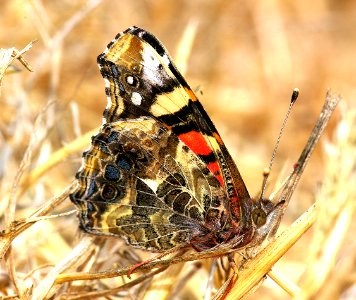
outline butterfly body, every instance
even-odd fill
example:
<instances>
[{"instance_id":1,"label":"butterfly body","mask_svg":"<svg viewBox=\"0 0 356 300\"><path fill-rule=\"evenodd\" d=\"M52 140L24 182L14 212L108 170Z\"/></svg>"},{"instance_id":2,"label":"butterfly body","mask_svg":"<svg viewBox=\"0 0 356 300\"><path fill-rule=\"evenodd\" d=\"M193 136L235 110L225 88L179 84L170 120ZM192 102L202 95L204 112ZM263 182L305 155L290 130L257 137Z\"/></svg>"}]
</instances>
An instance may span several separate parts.
<instances>
[{"instance_id":1,"label":"butterfly body","mask_svg":"<svg viewBox=\"0 0 356 300\"><path fill-rule=\"evenodd\" d=\"M103 116L103 125L99 133L93 137L91 148L83 154L83 164L76 176L80 187L69 197L79 209L80 228L89 233L123 237L130 245L152 251L162 252L173 248L192 247L199 251L208 250L223 244L235 249L255 244L267 235L272 224L264 224L276 208L268 200L258 201L251 199L239 172L210 118L185 80L174 65L163 45L151 34L137 27L131 27L116 37L98 57L98 64L106 85L105 90L108 103ZM256 222L256 216L260 216L261 222Z\"/></svg>"}]
</instances>

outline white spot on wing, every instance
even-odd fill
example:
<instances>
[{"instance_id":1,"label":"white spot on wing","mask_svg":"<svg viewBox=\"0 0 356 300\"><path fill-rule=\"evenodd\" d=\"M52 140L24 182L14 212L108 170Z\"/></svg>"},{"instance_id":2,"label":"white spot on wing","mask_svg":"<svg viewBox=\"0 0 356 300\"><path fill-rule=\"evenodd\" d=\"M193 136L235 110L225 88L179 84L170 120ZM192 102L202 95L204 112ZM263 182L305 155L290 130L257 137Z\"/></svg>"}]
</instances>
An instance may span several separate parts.
<instances>
[{"instance_id":1,"label":"white spot on wing","mask_svg":"<svg viewBox=\"0 0 356 300\"><path fill-rule=\"evenodd\" d=\"M131 76L127 76L126 80L128 84L133 85L134 81L133 77Z\"/></svg>"},{"instance_id":2,"label":"white spot on wing","mask_svg":"<svg viewBox=\"0 0 356 300\"><path fill-rule=\"evenodd\" d=\"M169 59L167 54L164 54L162 57L165 64L168 66L170 65L170 59Z\"/></svg>"},{"instance_id":3,"label":"white spot on wing","mask_svg":"<svg viewBox=\"0 0 356 300\"><path fill-rule=\"evenodd\" d=\"M156 192L158 187L158 182L154 180L149 179L145 179L141 178L141 179L152 191Z\"/></svg>"},{"instance_id":4,"label":"white spot on wing","mask_svg":"<svg viewBox=\"0 0 356 300\"><path fill-rule=\"evenodd\" d=\"M137 106L141 105L142 100L142 96L138 93L137 92L133 92L131 98L132 103Z\"/></svg>"},{"instance_id":5,"label":"white spot on wing","mask_svg":"<svg viewBox=\"0 0 356 300\"><path fill-rule=\"evenodd\" d=\"M159 75L159 67L161 63L154 52L152 51L150 47L148 47L144 46L142 52L143 63L144 67L143 70L144 76L148 79L153 83L158 85L162 85L161 77L157 75Z\"/></svg>"}]
</instances>

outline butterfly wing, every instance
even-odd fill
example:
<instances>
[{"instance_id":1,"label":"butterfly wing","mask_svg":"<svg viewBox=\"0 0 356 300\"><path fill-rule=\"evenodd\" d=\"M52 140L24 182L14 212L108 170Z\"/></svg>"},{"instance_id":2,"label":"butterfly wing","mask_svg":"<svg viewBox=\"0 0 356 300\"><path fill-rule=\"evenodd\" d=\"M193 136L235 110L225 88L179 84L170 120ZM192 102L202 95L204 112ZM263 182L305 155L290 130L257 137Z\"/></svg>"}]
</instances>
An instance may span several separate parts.
<instances>
[{"instance_id":1,"label":"butterfly wing","mask_svg":"<svg viewBox=\"0 0 356 300\"><path fill-rule=\"evenodd\" d=\"M154 251L163 251L178 246L187 246L194 235L205 236L214 228L222 228L226 222L226 210L224 206L226 200L226 196L218 181L204 165L198 157L172 133L154 119L147 117L128 121L119 121L104 125L102 131L93 138L91 149L84 153L84 161L82 169L76 174L80 187L76 192L71 195L71 199L80 209L79 217L82 229L90 233L105 235L122 236L130 245Z\"/></svg>"},{"instance_id":2,"label":"butterfly wing","mask_svg":"<svg viewBox=\"0 0 356 300\"><path fill-rule=\"evenodd\" d=\"M98 56L98 64L106 85L106 94L108 103L103 116L104 125L99 134L93 138L91 149L83 154L84 160L82 168L77 174L79 189L71 195L71 200L79 207L81 227L88 232L98 234L121 236L134 246L161 252L176 246L192 245L200 249L207 249L236 235L242 234L247 236L249 231L250 213L243 211L250 197L238 170L210 119L195 95L174 65L163 45L151 34L137 27L131 27L111 41L104 52ZM241 221L243 231L238 228Z\"/></svg>"},{"instance_id":3,"label":"butterfly wing","mask_svg":"<svg viewBox=\"0 0 356 300\"><path fill-rule=\"evenodd\" d=\"M117 35L114 40L109 43L106 50L98 57L98 64L106 83L106 92L108 103L104 113L104 122L112 122L123 118L132 119L142 116L149 116L156 119L169 129L201 159L218 180L230 199L231 210L237 218L241 215L239 202L250 198L249 194L242 178L236 166L215 127L194 93L175 66L163 45L151 34L142 29L136 27L132 27Z\"/></svg>"}]
</instances>

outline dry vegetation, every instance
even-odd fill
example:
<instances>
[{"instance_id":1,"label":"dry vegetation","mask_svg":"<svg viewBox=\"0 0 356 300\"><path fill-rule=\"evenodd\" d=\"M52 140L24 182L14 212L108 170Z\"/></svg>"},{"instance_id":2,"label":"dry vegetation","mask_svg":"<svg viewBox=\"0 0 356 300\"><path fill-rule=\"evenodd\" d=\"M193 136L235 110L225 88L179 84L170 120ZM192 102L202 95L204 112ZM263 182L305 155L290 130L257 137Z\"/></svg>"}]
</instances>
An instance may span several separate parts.
<instances>
[{"instance_id":1,"label":"dry vegetation","mask_svg":"<svg viewBox=\"0 0 356 300\"><path fill-rule=\"evenodd\" d=\"M222 135L238 165L252 196L259 192L262 180L262 170L267 164L293 88L299 87L301 95L289 121L272 171L270 192L279 176L284 178L301 151L318 116L328 87L342 94L343 99L312 158L285 215L280 231L285 229L316 201L317 207L310 222L315 224L272 269L298 284L288 290L298 299L356 299L355 183L356 179L356 113L355 109L356 63L356 5L354 1L221 1L130 1L74 1L1 0L0 19L0 47L22 49L33 40L38 40L23 56L33 69L30 73L17 58L6 57L12 62L1 81L0 100L0 186L2 198L0 205L1 230L0 297L7 299L75 299L79 297L99 297L98 291L110 291L104 297L115 298L117 294L129 299L202 299L208 284L210 260L205 260L173 265L163 272L130 289L133 284L126 276L103 279L84 278L85 273L117 269L148 257L147 253L131 249L118 239L104 240L80 234L73 204L65 197L73 186L74 175L80 165L81 153L90 144L90 136L98 129L105 104L104 85L96 65L96 57L117 33L132 25L140 26L154 33L167 47L193 88L203 93L201 100ZM268 278L247 299L292 299L283 289ZM214 279L210 279L208 286L220 286L224 280L219 269ZM289 282L282 278L281 287ZM84 277L82 281L67 281ZM281 277L273 273L271 277Z\"/></svg>"}]
</instances>

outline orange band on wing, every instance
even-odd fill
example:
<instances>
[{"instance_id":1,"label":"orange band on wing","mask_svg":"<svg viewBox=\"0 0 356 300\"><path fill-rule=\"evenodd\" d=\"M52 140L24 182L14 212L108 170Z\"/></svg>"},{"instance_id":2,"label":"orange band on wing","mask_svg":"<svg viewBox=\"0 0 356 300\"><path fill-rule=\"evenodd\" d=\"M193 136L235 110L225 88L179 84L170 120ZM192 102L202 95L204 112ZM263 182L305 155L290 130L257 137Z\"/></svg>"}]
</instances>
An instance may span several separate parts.
<instances>
[{"instance_id":1,"label":"orange band on wing","mask_svg":"<svg viewBox=\"0 0 356 300\"><path fill-rule=\"evenodd\" d=\"M183 133L178 135L179 139L187 145L195 154L202 155L209 155L212 151L204 137L201 133L194 131L189 131L191 132Z\"/></svg>"},{"instance_id":2,"label":"orange band on wing","mask_svg":"<svg viewBox=\"0 0 356 300\"><path fill-rule=\"evenodd\" d=\"M222 145L224 144L219 134L215 132L212 133L213 136L221 146Z\"/></svg>"},{"instance_id":3,"label":"orange band on wing","mask_svg":"<svg viewBox=\"0 0 356 300\"><path fill-rule=\"evenodd\" d=\"M224 186L224 181L220 171L220 168L218 162L216 161L217 162L212 162L207 165L208 168L214 175L220 183L223 188Z\"/></svg>"},{"instance_id":4,"label":"orange band on wing","mask_svg":"<svg viewBox=\"0 0 356 300\"><path fill-rule=\"evenodd\" d=\"M200 132L192 131L188 131L190 132L180 134L178 135L179 139L189 147L195 154L203 156L207 156L211 154L212 154L213 151L204 137ZM212 161L207 163L207 167L220 183L223 188L224 186L224 182L223 178L221 174L221 170L218 162L216 161Z\"/></svg>"},{"instance_id":5,"label":"orange band on wing","mask_svg":"<svg viewBox=\"0 0 356 300\"><path fill-rule=\"evenodd\" d=\"M194 93L190 88L184 87L184 88L186 92L189 96L192 101L197 101L198 99Z\"/></svg>"}]
</instances>

